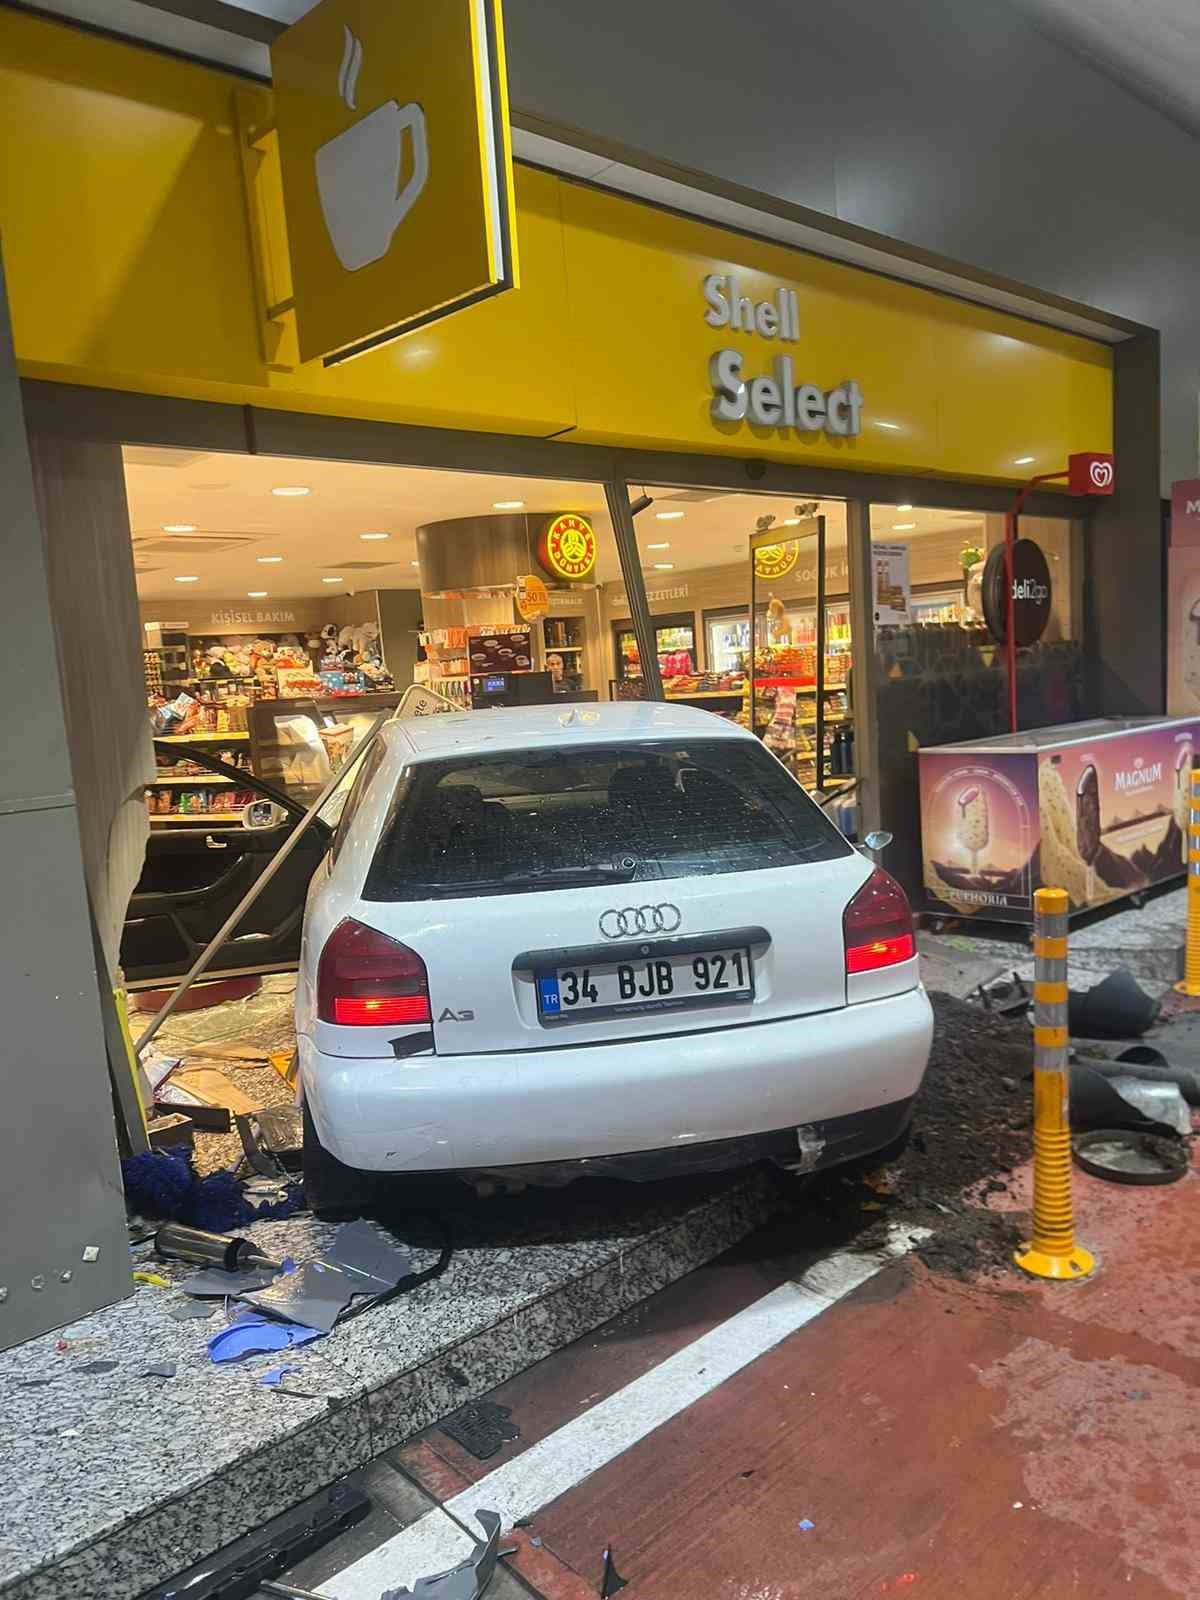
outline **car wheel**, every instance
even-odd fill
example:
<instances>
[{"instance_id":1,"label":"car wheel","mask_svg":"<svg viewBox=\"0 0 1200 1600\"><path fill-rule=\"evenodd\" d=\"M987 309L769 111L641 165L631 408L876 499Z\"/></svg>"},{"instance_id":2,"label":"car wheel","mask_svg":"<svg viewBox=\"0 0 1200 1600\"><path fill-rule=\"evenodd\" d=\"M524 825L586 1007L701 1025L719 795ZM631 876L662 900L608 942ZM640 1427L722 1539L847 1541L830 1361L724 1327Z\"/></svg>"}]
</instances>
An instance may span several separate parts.
<instances>
[{"instance_id":1,"label":"car wheel","mask_svg":"<svg viewBox=\"0 0 1200 1600\"><path fill-rule=\"evenodd\" d=\"M307 1102L303 1108L302 1176L306 1203L315 1215L326 1220L342 1220L363 1214L378 1196L381 1182L379 1175L346 1166L321 1145Z\"/></svg>"}]
</instances>

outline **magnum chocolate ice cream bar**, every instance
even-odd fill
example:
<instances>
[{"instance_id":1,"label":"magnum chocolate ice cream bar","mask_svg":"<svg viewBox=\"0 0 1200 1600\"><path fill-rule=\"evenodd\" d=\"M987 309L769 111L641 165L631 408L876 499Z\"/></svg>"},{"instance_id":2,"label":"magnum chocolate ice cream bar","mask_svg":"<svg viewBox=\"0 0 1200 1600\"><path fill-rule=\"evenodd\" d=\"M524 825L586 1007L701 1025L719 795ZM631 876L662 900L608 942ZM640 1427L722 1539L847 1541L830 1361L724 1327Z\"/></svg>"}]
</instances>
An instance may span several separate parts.
<instances>
[{"instance_id":1,"label":"magnum chocolate ice cream bar","mask_svg":"<svg viewBox=\"0 0 1200 1600\"><path fill-rule=\"evenodd\" d=\"M1084 767L1076 787L1076 846L1078 854L1087 867L1087 893L1089 902L1095 897L1095 862L1101 847L1101 817L1098 773L1095 766L1090 763Z\"/></svg>"},{"instance_id":2,"label":"magnum chocolate ice cream bar","mask_svg":"<svg viewBox=\"0 0 1200 1600\"><path fill-rule=\"evenodd\" d=\"M988 846L990 835L988 799L982 788L973 785L961 791L956 797L956 835L959 843L970 853L972 872L977 873L980 853Z\"/></svg>"}]
</instances>

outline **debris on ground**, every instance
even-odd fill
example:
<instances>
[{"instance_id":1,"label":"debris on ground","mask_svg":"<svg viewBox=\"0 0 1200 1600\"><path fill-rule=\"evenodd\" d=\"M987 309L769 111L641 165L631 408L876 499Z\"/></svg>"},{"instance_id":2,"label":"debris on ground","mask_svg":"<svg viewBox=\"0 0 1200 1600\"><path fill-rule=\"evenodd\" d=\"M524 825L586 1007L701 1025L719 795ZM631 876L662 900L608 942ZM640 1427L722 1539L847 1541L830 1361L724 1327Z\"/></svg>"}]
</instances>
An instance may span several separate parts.
<instances>
[{"instance_id":1,"label":"debris on ground","mask_svg":"<svg viewBox=\"0 0 1200 1600\"><path fill-rule=\"evenodd\" d=\"M614 1563L611 1548L606 1548L603 1553L604 1566L599 1591L600 1600L610 1600L622 1589L627 1586L628 1581L619 1574Z\"/></svg>"},{"instance_id":2,"label":"debris on ground","mask_svg":"<svg viewBox=\"0 0 1200 1600\"><path fill-rule=\"evenodd\" d=\"M834 1249L852 1243L855 1249L885 1248L895 1219L932 1231L916 1245L914 1254L933 1271L959 1277L1009 1267L1028 1220L1023 1212L994 1209L983 1201L1008 1195L1010 1173L1029 1159L1032 1151L1032 1032L1027 1022L1015 1022L947 994L933 993L935 1027L930 1062L906 1148L884 1166L884 1181L870 1181L871 1166L819 1173L797 1198L796 1211L808 1240ZM963 1197L982 1188L975 1202Z\"/></svg>"},{"instance_id":3,"label":"debris on ground","mask_svg":"<svg viewBox=\"0 0 1200 1600\"><path fill-rule=\"evenodd\" d=\"M1141 1036L1154 1024L1159 1012L1159 1003L1142 989L1127 967L1119 967L1097 985L1085 991L1070 990L1068 996L1068 1024L1071 1037L1090 1038L1128 1039Z\"/></svg>"},{"instance_id":4,"label":"debris on ground","mask_svg":"<svg viewBox=\"0 0 1200 1600\"><path fill-rule=\"evenodd\" d=\"M476 1517L487 1536L486 1541L476 1541L476 1551L465 1561L444 1573L417 1579L412 1589L402 1586L385 1592L379 1600L409 1600L410 1596L422 1600L479 1600L489 1585L499 1557L500 1516L491 1510L476 1510Z\"/></svg>"},{"instance_id":5,"label":"debris on ground","mask_svg":"<svg viewBox=\"0 0 1200 1600\"><path fill-rule=\"evenodd\" d=\"M442 1431L478 1460L486 1460L497 1454L503 1444L520 1438L520 1429L510 1421L511 1408L486 1400L469 1403L441 1421L438 1426Z\"/></svg>"},{"instance_id":6,"label":"debris on ground","mask_svg":"<svg viewBox=\"0 0 1200 1600\"><path fill-rule=\"evenodd\" d=\"M1190 1158L1187 1145L1179 1140L1125 1130L1095 1130L1072 1139L1072 1151L1076 1164L1091 1175L1113 1182L1138 1186L1159 1185L1177 1181L1190 1169Z\"/></svg>"}]
</instances>

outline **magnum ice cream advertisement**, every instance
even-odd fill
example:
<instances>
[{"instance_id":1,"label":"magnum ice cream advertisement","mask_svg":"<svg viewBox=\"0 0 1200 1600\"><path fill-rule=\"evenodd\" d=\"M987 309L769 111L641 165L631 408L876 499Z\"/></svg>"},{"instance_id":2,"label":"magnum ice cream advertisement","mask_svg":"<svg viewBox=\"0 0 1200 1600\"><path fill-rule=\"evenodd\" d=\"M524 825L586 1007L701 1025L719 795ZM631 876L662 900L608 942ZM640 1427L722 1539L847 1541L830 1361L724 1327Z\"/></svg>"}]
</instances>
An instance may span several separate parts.
<instances>
[{"instance_id":1,"label":"magnum ice cream advertisement","mask_svg":"<svg viewBox=\"0 0 1200 1600\"><path fill-rule=\"evenodd\" d=\"M1066 888L1074 911L1099 905L1182 874L1186 865L1186 829L1193 759L1200 746L1200 721L1180 719L1105 734L1103 724L1079 725L1077 740L1065 729L1062 743L1006 750L958 746L919 752L924 877L928 907L997 920L1031 921L1033 891L1042 885Z\"/></svg>"}]
</instances>

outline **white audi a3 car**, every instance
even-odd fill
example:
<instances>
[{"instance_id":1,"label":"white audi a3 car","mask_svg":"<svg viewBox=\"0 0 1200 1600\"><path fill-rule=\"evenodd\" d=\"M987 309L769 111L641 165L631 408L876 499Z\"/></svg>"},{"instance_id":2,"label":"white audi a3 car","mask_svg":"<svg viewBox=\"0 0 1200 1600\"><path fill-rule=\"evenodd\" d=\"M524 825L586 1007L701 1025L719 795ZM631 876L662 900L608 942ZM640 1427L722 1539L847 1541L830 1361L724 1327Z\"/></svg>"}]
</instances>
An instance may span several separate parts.
<instances>
[{"instance_id":1,"label":"white audi a3 car","mask_svg":"<svg viewBox=\"0 0 1200 1600\"><path fill-rule=\"evenodd\" d=\"M559 1183L590 1173L646 1178L767 1159L807 1171L881 1150L905 1134L929 1055L933 1015L920 983L910 908L896 881L850 845L780 763L748 732L705 711L657 703L483 710L387 724L365 757L307 901L297 994L299 1061L305 1113L305 1180L311 1204L324 1211L354 1207L386 1176L441 1173Z\"/></svg>"}]
</instances>

